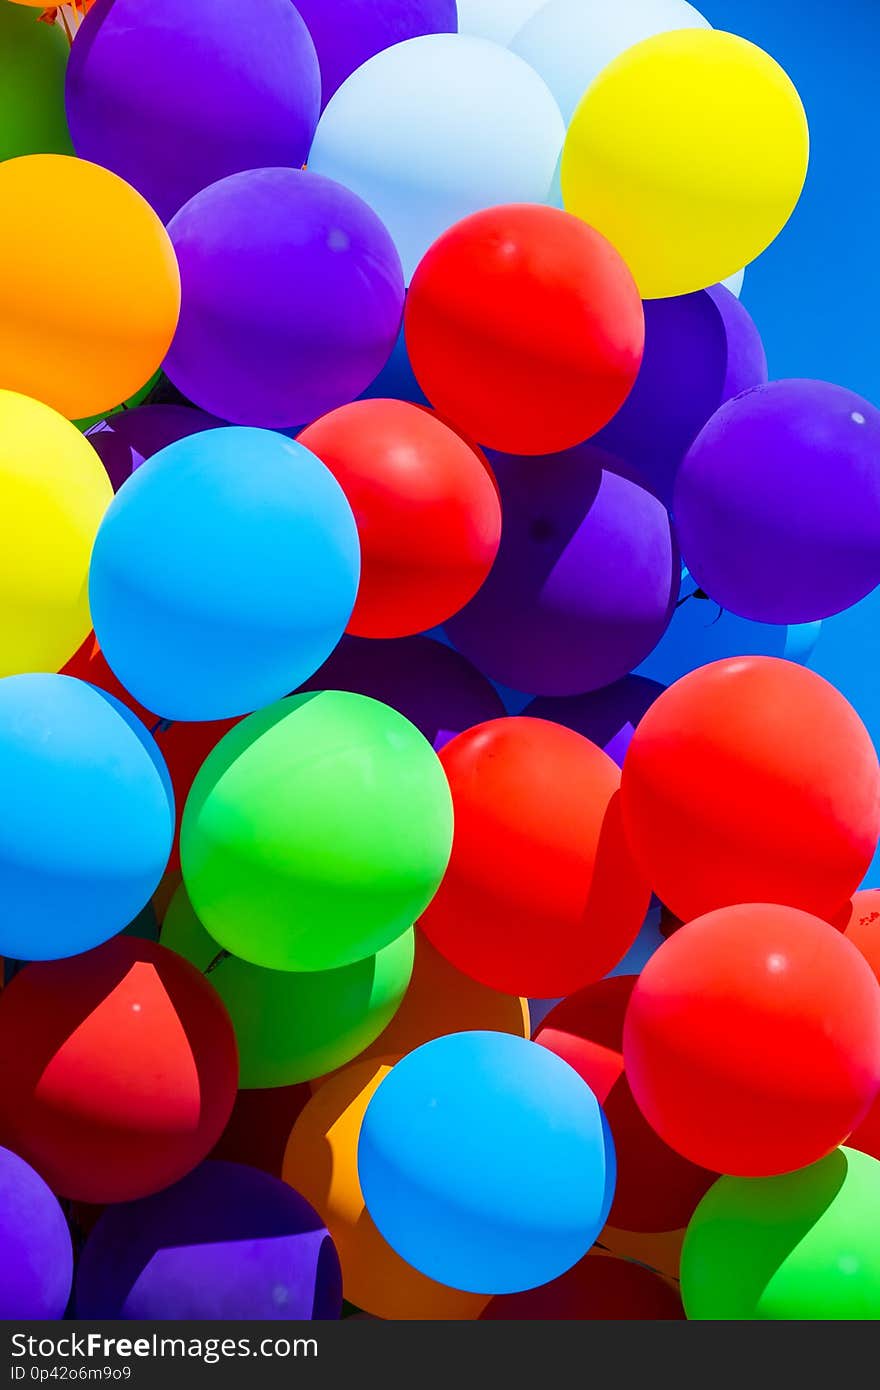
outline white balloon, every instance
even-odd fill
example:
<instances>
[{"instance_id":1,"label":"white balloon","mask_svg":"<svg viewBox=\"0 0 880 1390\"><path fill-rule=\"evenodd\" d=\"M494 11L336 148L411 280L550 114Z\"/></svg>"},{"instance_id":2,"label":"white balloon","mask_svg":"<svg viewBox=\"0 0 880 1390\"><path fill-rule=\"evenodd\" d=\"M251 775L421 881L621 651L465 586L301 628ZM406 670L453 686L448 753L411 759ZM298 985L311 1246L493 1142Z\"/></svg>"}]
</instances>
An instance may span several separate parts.
<instances>
[{"instance_id":1,"label":"white balloon","mask_svg":"<svg viewBox=\"0 0 880 1390\"><path fill-rule=\"evenodd\" d=\"M528 18L543 7L547 0L458 0L458 27L460 33L488 39L506 46Z\"/></svg>"},{"instance_id":2,"label":"white balloon","mask_svg":"<svg viewBox=\"0 0 880 1390\"><path fill-rule=\"evenodd\" d=\"M617 0L613 4L606 0L551 0L527 20L511 41L510 47L542 76L557 100L566 123L570 121L584 93L603 69L629 47L659 33L686 28L712 28L709 22L686 0Z\"/></svg>"},{"instance_id":3,"label":"white balloon","mask_svg":"<svg viewBox=\"0 0 880 1390\"><path fill-rule=\"evenodd\" d=\"M745 276L745 269L742 269L721 282L736 298L740 298Z\"/></svg>"},{"instance_id":4,"label":"white balloon","mask_svg":"<svg viewBox=\"0 0 880 1390\"><path fill-rule=\"evenodd\" d=\"M308 163L308 170L340 182L367 202L385 223L401 255L407 282L432 242L454 223L477 211L504 203L547 201L566 131L557 105L542 78L517 55L486 40L454 34L431 34L406 41L377 54L352 74L333 95L320 120Z\"/></svg>"}]
</instances>

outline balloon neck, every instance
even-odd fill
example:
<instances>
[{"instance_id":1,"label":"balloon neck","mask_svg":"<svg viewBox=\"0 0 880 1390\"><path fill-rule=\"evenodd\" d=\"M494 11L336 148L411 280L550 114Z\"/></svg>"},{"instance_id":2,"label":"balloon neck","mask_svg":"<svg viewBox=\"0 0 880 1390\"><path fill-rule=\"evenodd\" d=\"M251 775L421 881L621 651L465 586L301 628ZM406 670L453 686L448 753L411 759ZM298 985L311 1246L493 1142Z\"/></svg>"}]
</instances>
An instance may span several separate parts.
<instances>
[{"instance_id":1,"label":"balloon neck","mask_svg":"<svg viewBox=\"0 0 880 1390\"><path fill-rule=\"evenodd\" d=\"M63 30L71 46L84 17L95 0L70 0L70 3L49 7L41 12L38 17L39 21L51 24L58 24Z\"/></svg>"},{"instance_id":2,"label":"balloon neck","mask_svg":"<svg viewBox=\"0 0 880 1390\"><path fill-rule=\"evenodd\" d=\"M222 964L223 961L229 958L231 953L225 949L221 949L212 960L203 973L207 977Z\"/></svg>"}]
</instances>

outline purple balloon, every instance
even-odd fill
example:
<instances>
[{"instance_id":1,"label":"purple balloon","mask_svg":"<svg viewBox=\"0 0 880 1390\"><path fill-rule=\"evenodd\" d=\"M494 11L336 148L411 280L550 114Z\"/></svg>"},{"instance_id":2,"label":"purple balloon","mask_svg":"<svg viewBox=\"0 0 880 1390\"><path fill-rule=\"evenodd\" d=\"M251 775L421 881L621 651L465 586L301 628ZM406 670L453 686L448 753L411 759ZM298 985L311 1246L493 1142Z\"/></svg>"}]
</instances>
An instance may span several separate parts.
<instances>
[{"instance_id":1,"label":"purple balloon","mask_svg":"<svg viewBox=\"0 0 880 1390\"><path fill-rule=\"evenodd\" d=\"M196 193L226 176L248 169L275 166L301 167L307 159L320 111L320 70L314 44L296 7L286 0L100 0L83 21L67 68L66 101L69 130L78 156L109 168L137 188L166 222Z\"/></svg>"},{"instance_id":2,"label":"purple balloon","mask_svg":"<svg viewBox=\"0 0 880 1390\"><path fill-rule=\"evenodd\" d=\"M440 642L424 636L387 640L346 636L328 660L302 690L342 690L364 695L388 705L409 719L439 752L452 738L476 725L505 716L504 704L492 685L460 654Z\"/></svg>"},{"instance_id":3,"label":"purple balloon","mask_svg":"<svg viewBox=\"0 0 880 1390\"><path fill-rule=\"evenodd\" d=\"M722 608L751 621L775 624L806 624L835 615L863 599L880 583L880 412L857 394L825 382L799 379L773 382L738 397L721 408L697 438L678 473L674 510L683 557L695 581Z\"/></svg>"},{"instance_id":4,"label":"purple balloon","mask_svg":"<svg viewBox=\"0 0 880 1390\"><path fill-rule=\"evenodd\" d=\"M167 446L193 434L225 426L225 421L190 407L169 404L142 406L119 412L89 429L86 436L100 457L115 493L140 465Z\"/></svg>"},{"instance_id":5,"label":"purple balloon","mask_svg":"<svg viewBox=\"0 0 880 1390\"><path fill-rule=\"evenodd\" d=\"M58 1201L41 1177L19 1155L0 1147L0 1320L37 1320L62 1318L67 1305L73 1276L73 1253L69 1230Z\"/></svg>"},{"instance_id":6,"label":"purple balloon","mask_svg":"<svg viewBox=\"0 0 880 1390\"><path fill-rule=\"evenodd\" d=\"M679 297L648 301L644 304L646 336L644 357L634 388L616 417L591 441L642 471L647 481L667 505L671 504L676 472L698 433L723 403L747 389L767 381L767 361L758 331L744 307L724 286Z\"/></svg>"},{"instance_id":7,"label":"purple balloon","mask_svg":"<svg viewBox=\"0 0 880 1390\"><path fill-rule=\"evenodd\" d=\"M402 318L404 291L402 267L391 237L374 212L359 197L329 179L304 171L278 168L249 171L223 180L195 196L168 225L181 271L182 301L179 325L164 367L174 385L201 408L239 425L281 428L309 423L320 415L354 400L378 375L393 350Z\"/></svg>"},{"instance_id":8,"label":"purple balloon","mask_svg":"<svg viewBox=\"0 0 880 1390\"><path fill-rule=\"evenodd\" d=\"M603 688L632 671L655 647L669 623L680 586L680 565L667 511L655 496L615 470L615 462L600 450L581 447L570 452L536 459L490 455L501 492L504 524L499 555L485 584L466 608L444 626L451 643L489 677L506 686L535 695L573 695Z\"/></svg>"},{"instance_id":9,"label":"purple balloon","mask_svg":"<svg viewBox=\"0 0 880 1390\"><path fill-rule=\"evenodd\" d=\"M342 1301L341 1276L337 1252L325 1226L310 1204L285 1183L257 1169L222 1161L207 1161L176 1185L143 1199L106 1208L87 1241L77 1270L75 1299L78 1318L141 1320L332 1320L340 1317Z\"/></svg>"},{"instance_id":10,"label":"purple balloon","mask_svg":"<svg viewBox=\"0 0 880 1390\"><path fill-rule=\"evenodd\" d=\"M612 685L588 694L563 698L542 697L533 701L522 713L526 716L551 721L577 732L598 746L622 768L625 756L638 724L666 687L640 676L630 675Z\"/></svg>"},{"instance_id":11,"label":"purple balloon","mask_svg":"<svg viewBox=\"0 0 880 1390\"><path fill-rule=\"evenodd\" d=\"M296 0L296 5L310 32L316 47L321 70L323 107L350 74L377 53L400 42L432 33L458 32L457 0Z\"/></svg>"}]
</instances>

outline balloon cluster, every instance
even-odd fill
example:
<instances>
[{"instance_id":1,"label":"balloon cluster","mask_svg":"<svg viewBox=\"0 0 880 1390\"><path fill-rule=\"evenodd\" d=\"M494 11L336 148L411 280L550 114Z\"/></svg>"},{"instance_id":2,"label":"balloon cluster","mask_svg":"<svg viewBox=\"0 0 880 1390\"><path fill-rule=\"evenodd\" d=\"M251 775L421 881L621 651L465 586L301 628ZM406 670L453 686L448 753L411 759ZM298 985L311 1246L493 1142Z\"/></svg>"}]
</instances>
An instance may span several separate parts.
<instances>
[{"instance_id":1,"label":"balloon cluster","mask_svg":"<svg viewBox=\"0 0 880 1390\"><path fill-rule=\"evenodd\" d=\"M880 411L841 385L770 379L758 329L730 287L786 226L806 179L809 129L797 91L775 59L677 0L635 0L618 8L560 0L95 0L38 20L30 0L0 0L0 954L0 1317L338 1319L344 1308L387 1319L880 1319L880 897L866 877L880 837L880 765L870 736L842 691L809 669L827 619L866 612L880 583Z\"/></svg>"}]
</instances>

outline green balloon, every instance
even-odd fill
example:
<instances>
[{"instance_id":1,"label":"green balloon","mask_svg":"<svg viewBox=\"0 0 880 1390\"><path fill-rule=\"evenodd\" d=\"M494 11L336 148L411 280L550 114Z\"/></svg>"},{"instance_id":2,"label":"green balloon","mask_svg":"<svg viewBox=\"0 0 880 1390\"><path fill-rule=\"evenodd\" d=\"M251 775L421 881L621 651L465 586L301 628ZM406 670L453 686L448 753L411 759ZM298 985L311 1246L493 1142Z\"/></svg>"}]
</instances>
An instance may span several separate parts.
<instances>
[{"instance_id":1,"label":"green balloon","mask_svg":"<svg viewBox=\"0 0 880 1390\"><path fill-rule=\"evenodd\" d=\"M688 1227L681 1258L681 1289L687 1317L694 1320L880 1320L880 1161L858 1151L842 1148L814 1165L790 1174L760 1179L724 1177L714 1184L697 1208Z\"/></svg>"},{"instance_id":2,"label":"green balloon","mask_svg":"<svg viewBox=\"0 0 880 1390\"><path fill-rule=\"evenodd\" d=\"M74 154L65 114L64 91L69 44L59 26L39 22L37 10L2 1L0 5L0 160L38 153ZM75 257L75 247L57 248L58 254Z\"/></svg>"},{"instance_id":3,"label":"green balloon","mask_svg":"<svg viewBox=\"0 0 880 1390\"><path fill-rule=\"evenodd\" d=\"M449 860L452 838L452 802L444 771L431 745L406 718L383 704L356 694L332 691L292 697L258 712L234 727L211 753L196 778L184 811L180 840L183 877L196 913L215 940L237 957L274 970L321 971L336 969L371 956L402 934L421 915L438 888Z\"/></svg>"},{"instance_id":4,"label":"green balloon","mask_svg":"<svg viewBox=\"0 0 880 1390\"><path fill-rule=\"evenodd\" d=\"M337 970L302 973L268 970L223 953L201 924L182 885L171 900L162 928L161 943L188 959L203 974L216 962L208 977L230 1013L239 1049L241 1089L281 1087L316 1078L353 1060L378 1037L394 1016L406 992L413 968L414 934L412 928L375 955Z\"/></svg>"}]
</instances>

